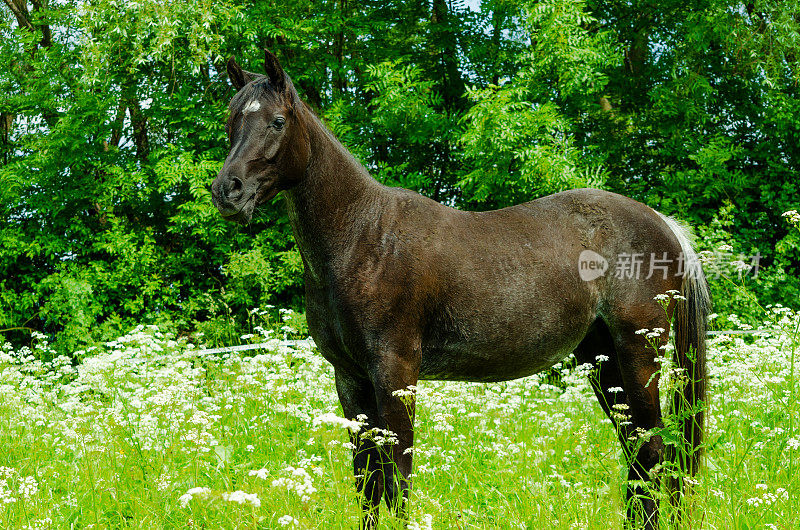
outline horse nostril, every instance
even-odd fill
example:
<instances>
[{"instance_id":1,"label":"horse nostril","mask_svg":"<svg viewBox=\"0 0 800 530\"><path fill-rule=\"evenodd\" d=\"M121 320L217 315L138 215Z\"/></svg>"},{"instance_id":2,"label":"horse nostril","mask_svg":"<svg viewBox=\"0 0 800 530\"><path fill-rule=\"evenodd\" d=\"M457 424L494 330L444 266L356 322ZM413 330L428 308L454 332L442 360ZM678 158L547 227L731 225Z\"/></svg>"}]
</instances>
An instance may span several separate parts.
<instances>
[{"instance_id":1,"label":"horse nostril","mask_svg":"<svg viewBox=\"0 0 800 530\"><path fill-rule=\"evenodd\" d=\"M223 187L223 196L228 200L237 200L243 191L243 184L242 180L236 177L228 177L224 182Z\"/></svg>"}]
</instances>

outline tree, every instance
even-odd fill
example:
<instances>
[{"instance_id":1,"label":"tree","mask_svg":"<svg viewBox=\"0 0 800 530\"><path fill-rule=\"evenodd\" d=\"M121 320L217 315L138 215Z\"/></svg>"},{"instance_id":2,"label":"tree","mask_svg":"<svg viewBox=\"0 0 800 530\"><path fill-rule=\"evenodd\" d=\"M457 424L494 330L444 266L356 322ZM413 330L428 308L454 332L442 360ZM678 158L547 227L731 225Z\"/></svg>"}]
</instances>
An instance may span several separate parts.
<instances>
[{"instance_id":1,"label":"tree","mask_svg":"<svg viewBox=\"0 0 800 530\"><path fill-rule=\"evenodd\" d=\"M106 337L136 322L170 322L181 331L247 319L247 309L268 303L302 308L301 266L285 213L280 204L264 208L249 228L224 223L210 204L208 187L228 151L223 126L232 92L223 65L233 55L249 70L259 71L265 46L275 52L307 101L380 182L415 189L447 204L468 209L499 208L573 186L599 186L628 195L695 224L707 251L734 240L734 253L762 253L762 271L753 288L764 303L795 303L800 287L800 250L780 214L797 207L798 137L798 11L792 3L716 0L618 3L598 0L482 1L477 11L458 1L309 0L258 2L194 0L184 2L73 0L57 4L36 0L5 0L0 7L0 255L0 326L13 341L25 341L31 329L55 336L64 352ZM747 309L729 282L713 280L719 311Z\"/></svg>"}]
</instances>

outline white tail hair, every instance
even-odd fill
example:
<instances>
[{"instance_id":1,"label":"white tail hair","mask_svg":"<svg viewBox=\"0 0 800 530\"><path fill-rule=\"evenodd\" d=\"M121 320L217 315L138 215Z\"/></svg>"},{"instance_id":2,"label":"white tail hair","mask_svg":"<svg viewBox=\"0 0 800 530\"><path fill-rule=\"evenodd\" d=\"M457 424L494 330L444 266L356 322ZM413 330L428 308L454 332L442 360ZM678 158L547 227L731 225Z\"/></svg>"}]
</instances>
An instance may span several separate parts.
<instances>
[{"instance_id":1,"label":"white tail hair","mask_svg":"<svg viewBox=\"0 0 800 530\"><path fill-rule=\"evenodd\" d=\"M659 213L679 242L683 254L684 268L681 289L682 300L676 302L674 314L675 348L673 352L673 360L676 367L683 370L686 380L676 388L672 397L672 413L677 415L685 443L682 452L672 445L667 448L670 460L675 461L683 471L692 476L698 471L703 449L702 443L703 435L707 377L706 366L706 338L708 317L711 307L711 298L707 282L693 245L694 235L688 226L672 218ZM669 488L679 496L683 488L681 479Z\"/></svg>"}]
</instances>

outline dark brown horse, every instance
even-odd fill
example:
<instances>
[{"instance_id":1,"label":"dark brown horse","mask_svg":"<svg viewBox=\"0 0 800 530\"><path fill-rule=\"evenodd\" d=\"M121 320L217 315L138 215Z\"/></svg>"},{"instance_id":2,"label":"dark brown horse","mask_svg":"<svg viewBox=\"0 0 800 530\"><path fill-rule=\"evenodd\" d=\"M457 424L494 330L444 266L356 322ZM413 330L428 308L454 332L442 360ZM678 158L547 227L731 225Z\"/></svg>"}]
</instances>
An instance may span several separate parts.
<instances>
[{"instance_id":1,"label":"dark brown horse","mask_svg":"<svg viewBox=\"0 0 800 530\"><path fill-rule=\"evenodd\" d=\"M636 330L664 328L656 345L664 345L674 315L675 362L685 375L673 399L690 407L678 420L689 448L679 460L683 471L694 474L698 464L705 376L704 341L709 300L707 286L686 231L674 221L633 200L596 189L571 190L498 211L470 212L449 208L410 190L386 187L374 180L300 99L292 83L272 54L266 51L266 77L246 72L230 59L227 71L238 92L231 101L227 129L232 149L211 188L214 203L226 220L249 223L255 207L283 193L304 265L308 324L320 352L334 366L336 386L344 413L350 419L365 414L368 428L390 429L399 442L387 449L353 434L355 480L362 499L365 526L374 527L381 498L402 514L408 494L412 467L413 403L392 393L424 379L499 381L522 377L546 369L574 351L579 362L596 366L591 379L600 404L616 425L630 463L628 495L630 520L655 529L658 513L656 497L641 482L657 482L653 467L664 460L665 445L658 429L663 426L657 381L660 366L648 338ZM655 297L669 291L680 292L664 309ZM629 421L620 421L620 410L629 416Z\"/></svg>"}]
</instances>

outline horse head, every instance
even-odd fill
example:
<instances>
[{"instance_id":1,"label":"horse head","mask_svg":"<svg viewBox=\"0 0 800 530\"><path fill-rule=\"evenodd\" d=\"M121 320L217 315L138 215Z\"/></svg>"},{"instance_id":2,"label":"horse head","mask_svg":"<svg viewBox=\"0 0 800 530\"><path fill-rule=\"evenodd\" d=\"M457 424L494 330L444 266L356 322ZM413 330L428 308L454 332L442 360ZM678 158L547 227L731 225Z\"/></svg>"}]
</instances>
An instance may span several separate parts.
<instances>
[{"instance_id":1,"label":"horse head","mask_svg":"<svg viewBox=\"0 0 800 530\"><path fill-rule=\"evenodd\" d=\"M269 201L281 191L294 187L302 180L310 157L310 145L304 121L304 107L290 79L273 54L265 50L265 76L244 71L232 57L227 64L228 75L237 92L230 103L226 130L230 143L230 150L222 168L212 184L212 201L224 218L245 224L251 220L255 207Z\"/></svg>"}]
</instances>

